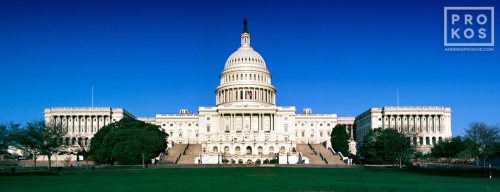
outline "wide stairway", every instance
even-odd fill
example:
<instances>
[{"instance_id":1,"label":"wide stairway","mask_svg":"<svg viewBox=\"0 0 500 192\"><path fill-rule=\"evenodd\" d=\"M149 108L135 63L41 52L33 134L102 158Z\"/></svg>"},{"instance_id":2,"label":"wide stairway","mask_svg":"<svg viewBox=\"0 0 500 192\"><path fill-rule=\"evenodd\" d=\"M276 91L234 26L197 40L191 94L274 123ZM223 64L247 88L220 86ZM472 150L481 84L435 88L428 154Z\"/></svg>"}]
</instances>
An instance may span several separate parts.
<instances>
[{"instance_id":1,"label":"wide stairway","mask_svg":"<svg viewBox=\"0 0 500 192\"><path fill-rule=\"evenodd\" d=\"M323 156L323 158L329 163L327 164L340 165L345 165L345 163L340 159L340 155L335 155L321 144L311 144L312 147L316 150L317 154Z\"/></svg>"},{"instance_id":2,"label":"wide stairway","mask_svg":"<svg viewBox=\"0 0 500 192\"><path fill-rule=\"evenodd\" d=\"M321 158L319 154L319 153L316 155L309 146L308 144L297 144L297 151L302 153L303 156L308 158L309 160L309 164L326 164Z\"/></svg>"},{"instance_id":3,"label":"wide stairway","mask_svg":"<svg viewBox=\"0 0 500 192\"><path fill-rule=\"evenodd\" d=\"M165 156L163 156L160 162L162 163L169 164L175 164L177 161L179 157L184 151L187 146L187 144L175 144L173 147L168 150L169 154Z\"/></svg>"},{"instance_id":4,"label":"wide stairway","mask_svg":"<svg viewBox=\"0 0 500 192\"><path fill-rule=\"evenodd\" d=\"M195 164L195 159L199 154L201 151L201 144L189 144L189 146L187 150L185 155L182 155L177 164Z\"/></svg>"}]
</instances>

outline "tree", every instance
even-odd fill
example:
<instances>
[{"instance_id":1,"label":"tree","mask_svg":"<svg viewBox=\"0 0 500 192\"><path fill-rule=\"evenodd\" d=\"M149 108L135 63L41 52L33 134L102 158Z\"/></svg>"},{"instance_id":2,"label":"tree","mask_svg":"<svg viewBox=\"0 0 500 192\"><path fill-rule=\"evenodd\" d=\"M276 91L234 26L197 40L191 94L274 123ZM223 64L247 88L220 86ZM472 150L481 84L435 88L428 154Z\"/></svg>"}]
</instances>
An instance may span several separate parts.
<instances>
[{"instance_id":1,"label":"tree","mask_svg":"<svg viewBox=\"0 0 500 192\"><path fill-rule=\"evenodd\" d=\"M166 138L168 134L161 130L160 130L158 126L146 123L145 122L130 118L124 118L119 121L105 126L98 131L91 140L90 150L93 157L94 162L99 163L114 164L115 160L120 164L128 165L135 164L141 164L145 166L146 160L154 157L165 150L166 144Z\"/></svg>"},{"instance_id":2,"label":"tree","mask_svg":"<svg viewBox=\"0 0 500 192\"><path fill-rule=\"evenodd\" d=\"M483 163L488 159L494 155L496 151L495 143L499 142L500 138L499 126L490 126L484 123L480 122L474 122L469 125L469 128L465 130L466 134L465 136L467 148L467 152L470 156L475 157L476 163L479 167L479 162L482 158Z\"/></svg>"},{"instance_id":3,"label":"tree","mask_svg":"<svg viewBox=\"0 0 500 192\"><path fill-rule=\"evenodd\" d=\"M399 164L400 169L403 162L409 159L415 150L415 146L411 144L410 140L411 136L407 136L404 132L399 132L395 129L388 129L376 128L378 129L371 130L364 138L361 148L360 154L364 162L364 163L381 164Z\"/></svg>"},{"instance_id":4,"label":"tree","mask_svg":"<svg viewBox=\"0 0 500 192\"><path fill-rule=\"evenodd\" d=\"M165 134L159 134L157 126L152 129L147 128L143 130L133 130L130 136L134 137L128 140L128 144L130 145L132 150L137 154L139 154L142 159L142 167L145 168L145 158L150 159L156 156L157 150L154 149L160 149L160 152L165 149L166 144L165 140L166 136Z\"/></svg>"},{"instance_id":5,"label":"tree","mask_svg":"<svg viewBox=\"0 0 500 192\"><path fill-rule=\"evenodd\" d=\"M85 145L84 141L82 140L78 140L77 145L77 150L76 148L77 154L78 155L84 156L83 157L86 163L86 168L89 169L88 159L90 155L90 145Z\"/></svg>"},{"instance_id":6,"label":"tree","mask_svg":"<svg viewBox=\"0 0 500 192\"><path fill-rule=\"evenodd\" d=\"M345 156L349 156L350 153L349 148L349 139L350 137L346 130L346 129L345 125L336 125L331 133L331 143L332 147L336 152L340 152Z\"/></svg>"},{"instance_id":7,"label":"tree","mask_svg":"<svg viewBox=\"0 0 500 192\"><path fill-rule=\"evenodd\" d=\"M464 151L466 150L466 144L464 138L463 140L461 136L457 136L450 139L446 139L434 145L431 149L431 155L434 157L446 158L449 164L450 163L451 163L452 158L457 157Z\"/></svg>"},{"instance_id":8,"label":"tree","mask_svg":"<svg viewBox=\"0 0 500 192\"><path fill-rule=\"evenodd\" d=\"M33 121L35 122L27 123L26 127L17 132L15 138L21 149L25 150L33 155L34 162L36 167L36 159L41 155L47 155L48 161L48 170L52 169L51 168L51 158L53 153L57 153L62 151L66 146L62 143L63 139L66 134L63 130L62 127L53 125L47 124L43 121Z\"/></svg>"},{"instance_id":9,"label":"tree","mask_svg":"<svg viewBox=\"0 0 500 192\"><path fill-rule=\"evenodd\" d=\"M15 141L14 139L14 135L18 130L20 126L20 124L17 124L11 121L7 124L0 124L0 154L8 152L7 151L9 146L14 145Z\"/></svg>"}]
</instances>

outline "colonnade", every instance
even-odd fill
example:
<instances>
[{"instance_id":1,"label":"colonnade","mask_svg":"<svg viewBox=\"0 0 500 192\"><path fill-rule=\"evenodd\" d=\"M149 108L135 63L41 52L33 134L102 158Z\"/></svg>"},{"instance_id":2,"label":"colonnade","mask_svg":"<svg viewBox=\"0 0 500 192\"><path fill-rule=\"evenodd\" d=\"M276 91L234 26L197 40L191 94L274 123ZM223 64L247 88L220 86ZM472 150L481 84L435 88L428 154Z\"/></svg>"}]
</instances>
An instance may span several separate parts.
<instances>
[{"instance_id":1,"label":"colonnade","mask_svg":"<svg viewBox=\"0 0 500 192\"><path fill-rule=\"evenodd\" d=\"M449 118L443 115L412 115L398 114L394 115L382 115L382 128L394 128L400 130L416 132L433 132L437 133L444 132L448 132L446 129L448 122L447 122Z\"/></svg>"},{"instance_id":2,"label":"colonnade","mask_svg":"<svg viewBox=\"0 0 500 192\"><path fill-rule=\"evenodd\" d=\"M275 91L270 89L250 87L241 87L237 88L229 88L221 90L218 90L216 99L217 105L223 103L238 101L254 101L266 103L275 104Z\"/></svg>"},{"instance_id":3,"label":"colonnade","mask_svg":"<svg viewBox=\"0 0 500 192\"><path fill-rule=\"evenodd\" d=\"M218 131L231 132L235 131L238 132L257 132L262 131L267 132L274 131L277 126L276 121L276 115L271 113L225 113L220 115L220 130ZM250 120L244 120L247 116ZM229 118L229 121L226 121L226 118ZM270 118L267 121L266 118Z\"/></svg>"},{"instance_id":4,"label":"colonnade","mask_svg":"<svg viewBox=\"0 0 500 192\"><path fill-rule=\"evenodd\" d=\"M54 125L60 125L63 129L65 131L69 133L94 133L104 126L110 123L110 115L65 115L63 116L52 116L52 120Z\"/></svg>"}]
</instances>

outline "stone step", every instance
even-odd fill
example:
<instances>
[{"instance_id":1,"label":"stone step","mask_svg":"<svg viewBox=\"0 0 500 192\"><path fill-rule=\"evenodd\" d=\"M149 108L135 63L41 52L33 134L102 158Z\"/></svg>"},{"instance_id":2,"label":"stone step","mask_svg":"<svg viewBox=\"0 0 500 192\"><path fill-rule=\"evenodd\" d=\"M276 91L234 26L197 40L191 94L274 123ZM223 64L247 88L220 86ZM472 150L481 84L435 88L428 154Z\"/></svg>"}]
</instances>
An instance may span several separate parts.
<instances>
[{"instance_id":1,"label":"stone step","mask_svg":"<svg viewBox=\"0 0 500 192\"><path fill-rule=\"evenodd\" d=\"M339 165L345 165L345 164L341 159L339 155L335 155L321 144L311 144L311 146L315 149L319 156L320 152L322 156L327 160L328 164Z\"/></svg>"},{"instance_id":2,"label":"stone step","mask_svg":"<svg viewBox=\"0 0 500 192\"><path fill-rule=\"evenodd\" d=\"M297 151L302 153L303 156L308 158L309 160L309 164L326 164L321 158L319 155L315 155L313 151L310 148L308 144L297 144Z\"/></svg>"}]
</instances>

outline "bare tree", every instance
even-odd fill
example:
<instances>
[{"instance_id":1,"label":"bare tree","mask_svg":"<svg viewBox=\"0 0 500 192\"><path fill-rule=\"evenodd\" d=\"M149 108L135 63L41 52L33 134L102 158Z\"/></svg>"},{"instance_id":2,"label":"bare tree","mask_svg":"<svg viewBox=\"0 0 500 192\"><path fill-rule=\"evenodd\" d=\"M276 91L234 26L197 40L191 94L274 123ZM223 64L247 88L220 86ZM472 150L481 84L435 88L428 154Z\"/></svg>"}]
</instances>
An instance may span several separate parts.
<instances>
[{"instance_id":1,"label":"bare tree","mask_svg":"<svg viewBox=\"0 0 500 192\"><path fill-rule=\"evenodd\" d=\"M467 152L473 157L475 157L477 167L481 159L483 160L483 164L489 158L496 153L495 145L500 139L500 134L498 126L490 126L484 123L480 122L475 122L470 124L468 129L465 129L466 133L465 137L468 148Z\"/></svg>"},{"instance_id":2,"label":"bare tree","mask_svg":"<svg viewBox=\"0 0 500 192\"><path fill-rule=\"evenodd\" d=\"M48 170L52 169L51 168L51 158L54 153L58 153L65 149L65 146L63 142L63 139L66 133L63 131L61 126L47 124L43 121L33 121L35 122L28 123L26 127L21 130L17 133L15 138L21 149L25 150L33 155L33 157L36 167L36 159L41 155L47 155L48 161Z\"/></svg>"},{"instance_id":3,"label":"bare tree","mask_svg":"<svg viewBox=\"0 0 500 192\"><path fill-rule=\"evenodd\" d=\"M86 143L83 139L79 139L77 143L78 144L77 147L76 152L77 150L77 155L82 155L86 163L86 168L89 169L89 166L88 159L90 155L90 143L87 141Z\"/></svg>"}]
</instances>

